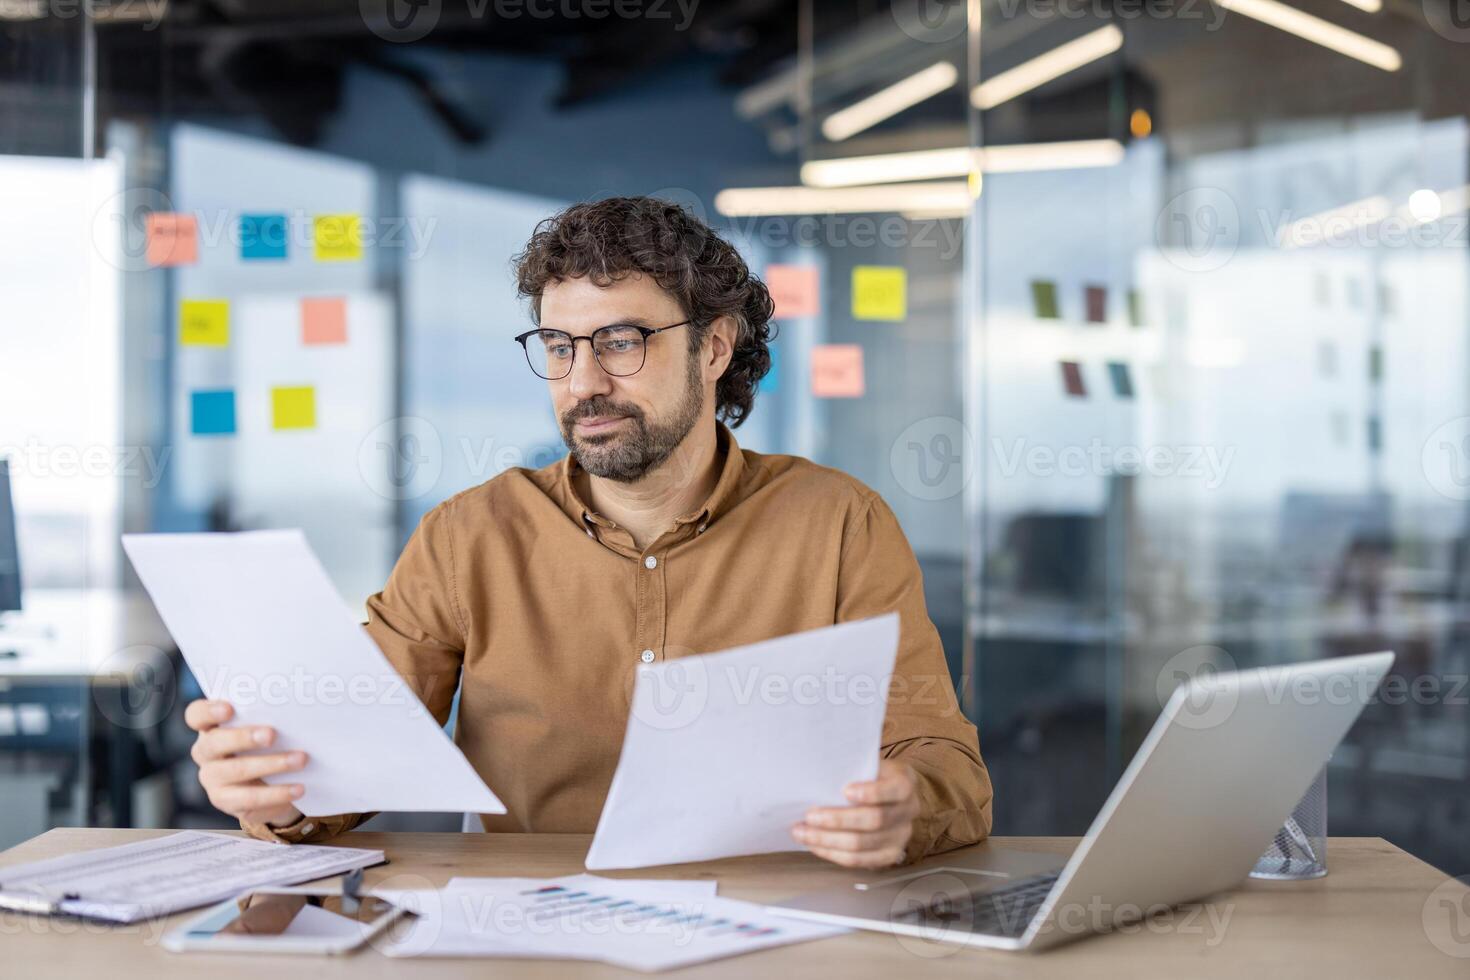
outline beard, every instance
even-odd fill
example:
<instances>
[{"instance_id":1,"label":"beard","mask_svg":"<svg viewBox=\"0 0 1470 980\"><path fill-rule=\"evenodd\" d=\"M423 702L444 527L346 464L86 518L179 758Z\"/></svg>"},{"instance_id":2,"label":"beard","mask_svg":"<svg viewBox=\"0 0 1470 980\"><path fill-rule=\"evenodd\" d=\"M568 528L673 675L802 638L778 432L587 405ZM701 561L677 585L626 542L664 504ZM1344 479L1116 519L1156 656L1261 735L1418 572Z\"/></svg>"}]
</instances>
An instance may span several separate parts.
<instances>
[{"instance_id":1,"label":"beard","mask_svg":"<svg viewBox=\"0 0 1470 980\"><path fill-rule=\"evenodd\" d=\"M704 391L697 358L691 355L681 398L667 419L650 421L644 412L636 406L599 396L580 402L562 414L560 423L564 440L577 463L589 474L623 483L637 482L668 459L699 420L704 398ZM574 425L581 418L623 416L629 421L616 432L603 435L579 436Z\"/></svg>"}]
</instances>

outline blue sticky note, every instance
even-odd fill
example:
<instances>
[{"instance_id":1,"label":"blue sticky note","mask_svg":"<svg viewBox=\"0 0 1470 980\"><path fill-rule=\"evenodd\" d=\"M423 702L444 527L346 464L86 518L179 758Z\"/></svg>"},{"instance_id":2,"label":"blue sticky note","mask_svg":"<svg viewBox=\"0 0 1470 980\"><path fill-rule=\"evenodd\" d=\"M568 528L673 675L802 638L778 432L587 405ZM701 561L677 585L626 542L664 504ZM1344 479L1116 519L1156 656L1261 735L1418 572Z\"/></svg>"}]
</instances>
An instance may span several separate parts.
<instances>
[{"instance_id":1,"label":"blue sticky note","mask_svg":"<svg viewBox=\"0 0 1470 980\"><path fill-rule=\"evenodd\" d=\"M773 392L779 390L778 355L778 349L773 345L768 347L770 359L770 366L769 370L759 383L757 389L761 392Z\"/></svg>"},{"instance_id":2,"label":"blue sticky note","mask_svg":"<svg viewBox=\"0 0 1470 980\"><path fill-rule=\"evenodd\" d=\"M284 260L287 256L287 220L284 214L247 214L240 217L240 236L241 258L245 260Z\"/></svg>"},{"instance_id":3,"label":"blue sticky note","mask_svg":"<svg viewBox=\"0 0 1470 980\"><path fill-rule=\"evenodd\" d=\"M191 432L196 435L220 435L235 434L236 427L235 394L233 390L203 390L191 392Z\"/></svg>"}]
</instances>

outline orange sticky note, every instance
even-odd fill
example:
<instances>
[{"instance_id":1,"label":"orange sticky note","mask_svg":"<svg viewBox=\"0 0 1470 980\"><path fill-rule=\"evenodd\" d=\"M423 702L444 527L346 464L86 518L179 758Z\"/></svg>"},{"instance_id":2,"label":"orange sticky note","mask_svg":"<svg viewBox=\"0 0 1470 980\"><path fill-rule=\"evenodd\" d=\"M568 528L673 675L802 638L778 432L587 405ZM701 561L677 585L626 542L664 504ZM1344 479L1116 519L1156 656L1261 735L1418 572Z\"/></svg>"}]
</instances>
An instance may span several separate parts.
<instances>
[{"instance_id":1,"label":"orange sticky note","mask_svg":"<svg viewBox=\"0 0 1470 980\"><path fill-rule=\"evenodd\" d=\"M195 264L198 259L197 218L190 214L163 212L155 212L147 215L145 221L146 249L146 262L155 267L168 267Z\"/></svg>"},{"instance_id":2,"label":"orange sticky note","mask_svg":"<svg viewBox=\"0 0 1470 980\"><path fill-rule=\"evenodd\" d=\"M346 344L347 338L346 300L340 297L314 297L301 299L302 344L309 345Z\"/></svg>"},{"instance_id":3,"label":"orange sticky note","mask_svg":"<svg viewBox=\"0 0 1470 980\"><path fill-rule=\"evenodd\" d=\"M765 272L765 282L775 305L774 317L778 319L816 316L819 312L819 280L818 267L810 265L772 264L767 266Z\"/></svg>"},{"instance_id":4,"label":"orange sticky note","mask_svg":"<svg viewBox=\"0 0 1470 980\"><path fill-rule=\"evenodd\" d=\"M854 344L817 345L812 351L811 374L811 389L813 397L826 398L854 398L863 396L865 387L862 346Z\"/></svg>"}]
</instances>

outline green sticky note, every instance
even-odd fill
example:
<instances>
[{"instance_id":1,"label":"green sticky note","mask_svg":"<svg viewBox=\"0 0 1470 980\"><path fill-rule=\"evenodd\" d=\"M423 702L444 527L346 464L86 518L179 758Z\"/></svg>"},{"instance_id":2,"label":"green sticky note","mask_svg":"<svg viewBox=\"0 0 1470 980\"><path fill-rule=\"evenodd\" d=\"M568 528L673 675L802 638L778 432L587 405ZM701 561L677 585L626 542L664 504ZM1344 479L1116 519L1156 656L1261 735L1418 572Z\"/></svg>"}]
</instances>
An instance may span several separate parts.
<instances>
[{"instance_id":1,"label":"green sticky note","mask_svg":"<svg viewBox=\"0 0 1470 980\"><path fill-rule=\"evenodd\" d=\"M272 387L272 428L279 430L295 430L316 428L315 388L310 386Z\"/></svg>"},{"instance_id":2,"label":"green sticky note","mask_svg":"<svg viewBox=\"0 0 1470 980\"><path fill-rule=\"evenodd\" d=\"M1058 304L1056 282L1048 280L1033 280L1030 285L1035 316L1041 319L1056 319L1060 317Z\"/></svg>"},{"instance_id":3,"label":"green sticky note","mask_svg":"<svg viewBox=\"0 0 1470 980\"><path fill-rule=\"evenodd\" d=\"M183 346L225 347L229 342L229 301L212 299L208 300L184 300L180 302L179 323L179 342Z\"/></svg>"},{"instance_id":4,"label":"green sticky note","mask_svg":"<svg viewBox=\"0 0 1470 980\"><path fill-rule=\"evenodd\" d=\"M906 271L903 267L885 266L855 266L852 275L852 314L857 320L902 321L906 316Z\"/></svg>"}]
</instances>

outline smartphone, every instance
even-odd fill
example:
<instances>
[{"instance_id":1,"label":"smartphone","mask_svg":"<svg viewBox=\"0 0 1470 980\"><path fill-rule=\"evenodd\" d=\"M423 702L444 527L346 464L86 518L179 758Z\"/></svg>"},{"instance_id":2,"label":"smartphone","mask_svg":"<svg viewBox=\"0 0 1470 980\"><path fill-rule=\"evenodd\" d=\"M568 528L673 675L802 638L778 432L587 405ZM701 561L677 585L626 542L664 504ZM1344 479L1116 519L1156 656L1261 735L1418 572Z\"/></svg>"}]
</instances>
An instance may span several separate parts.
<instances>
[{"instance_id":1,"label":"smartphone","mask_svg":"<svg viewBox=\"0 0 1470 980\"><path fill-rule=\"evenodd\" d=\"M369 942L404 914L404 910L377 896L365 895L353 900L344 898L341 893L307 888L256 889L217 905L162 937L164 948L176 952L208 951L331 954L347 953Z\"/></svg>"}]
</instances>

